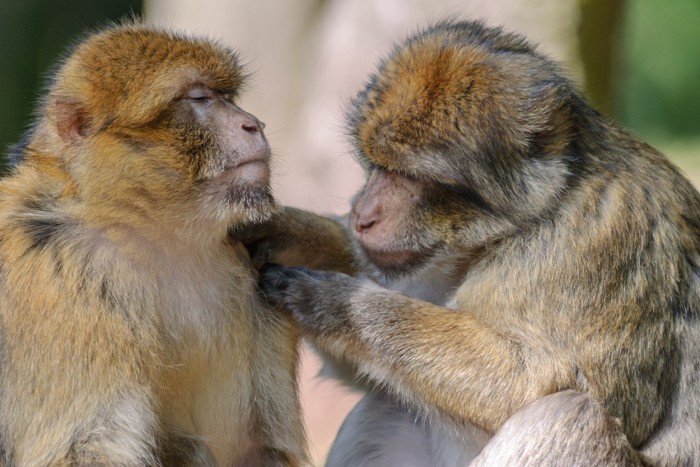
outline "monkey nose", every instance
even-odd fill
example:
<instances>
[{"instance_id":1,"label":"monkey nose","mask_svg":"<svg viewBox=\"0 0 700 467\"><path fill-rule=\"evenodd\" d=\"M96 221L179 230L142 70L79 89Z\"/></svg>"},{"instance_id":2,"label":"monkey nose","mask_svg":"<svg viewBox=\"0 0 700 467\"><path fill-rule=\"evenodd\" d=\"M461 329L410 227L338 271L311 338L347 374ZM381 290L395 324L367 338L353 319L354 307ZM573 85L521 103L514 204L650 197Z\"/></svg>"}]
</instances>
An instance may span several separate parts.
<instances>
[{"instance_id":1,"label":"monkey nose","mask_svg":"<svg viewBox=\"0 0 700 467\"><path fill-rule=\"evenodd\" d=\"M381 209L377 203L371 203L371 206L362 206L352 211L354 229L358 233L364 233L374 226L380 221Z\"/></svg>"},{"instance_id":2,"label":"monkey nose","mask_svg":"<svg viewBox=\"0 0 700 467\"><path fill-rule=\"evenodd\" d=\"M233 120L232 122L234 126L239 128L251 135L255 135L264 136L263 131L266 125L253 115L248 113L241 109L237 108L236 109L232 116Z\"/></svg>"},{"instance_id":3,"label":"monkey nose","mask_svg":"<svg viewBox=\"0 0 700 467\"><path fill-rule=\"evenodd\" d=\"M375 220L366 220L358 219L356 223L355 224L355 230L359 233L361 233L367 230L373 226L376 222Z\"/></svg>"},{"instance_id":4,"label":"monkey nose","mask_svg":"<svg viewBox=\"0 0 700 467\"><path fill-rule=\"evenodd\" d=\"M351 211L353 227L356 233L361 234L366 233L367 231L381 222L383 215L383 203L380 196L371 190L364 190L359 197L354 203Z\"/></svg>"}]
</instances>

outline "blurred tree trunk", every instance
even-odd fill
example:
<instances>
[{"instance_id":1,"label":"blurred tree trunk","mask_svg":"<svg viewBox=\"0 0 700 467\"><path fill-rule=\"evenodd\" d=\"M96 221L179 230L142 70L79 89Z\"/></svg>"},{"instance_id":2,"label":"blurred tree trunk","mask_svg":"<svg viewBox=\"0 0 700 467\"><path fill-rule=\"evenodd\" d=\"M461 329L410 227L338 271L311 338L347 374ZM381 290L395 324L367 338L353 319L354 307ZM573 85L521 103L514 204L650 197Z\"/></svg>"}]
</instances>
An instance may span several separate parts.
<instances>
[{"instance_id":1,"label":"blurred tree trunk","mask_svg":"<svg viewBox=\"0 0 700 467\"><path fill-rule=\"evenodd\" d=\"M615 91L615 79L619 74L619 68L623 62L622 57L623 48L621 31L625 4L625 0L581 0L581 20L579 30L580 55L583 63L584 79L587 94L593 104L605 114L612 115L617 107Z\"/></svg>"}]
</instances>

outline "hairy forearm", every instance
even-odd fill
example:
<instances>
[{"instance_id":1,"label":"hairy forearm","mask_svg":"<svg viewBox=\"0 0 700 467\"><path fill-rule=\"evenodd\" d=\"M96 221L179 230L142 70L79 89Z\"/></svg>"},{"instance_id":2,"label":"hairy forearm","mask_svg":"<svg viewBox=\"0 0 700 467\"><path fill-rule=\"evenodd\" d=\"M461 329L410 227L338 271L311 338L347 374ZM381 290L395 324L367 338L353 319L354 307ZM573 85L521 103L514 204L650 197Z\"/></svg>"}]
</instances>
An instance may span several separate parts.
<instances>
[{"instance_id":1,"label":"hairy forearm","mask_svg":"<svg viewBox=\"0 0 700 467\"><path fill-rule=\"evenodd\" d=\"M283 207L268 222L231 231L230 235L247 246L254 262L258 266L268 262L289 266L302 266L317 269L341 272L352 275L357 274L360 268L354 252L351 238L345 227L345 223L342 218L333 219L295 208Z\"/></svg>"},{"instance_id":2,"label":"hairy forearm","mask_svg":"<svg viewBox=\"0 0 700 467\"><path fill-rule=\"evenodd\" d=\"M289 309L301 324L304 334L323 350L339 360L348 362L372 382L388 389L417 407L457 423L470 421L490 431L497 429L510 415L531 401L565 387L569 374L554 356L535 352L523 343L496 331L468 311L459 312L434 305L382 288L368 281L361 281L339 274L277 268L263 272L264 293L273 301Z\"/></svg>"},{"instance_id":3,"label":"hairy forearm","mask_svg":"<svg viewBox=\"0 0 700 467\"><path fill-rule=\"evenodd\" d=\"M495 332L468 312L459 313L413 299L393 292L373 290L369 292L360 289L350 298L347 313L347 325L333 333L313 334L320 327L317 321L304 328L320 346L332 354L349 361L361 372L380 385L391 388L398 396L424 408L437 409L441 414L457 422L470 421L490 431L497 429L513 412L557 387L553 362L550 371L534 367L526 350L519 344Z\"/></svg>"}]
</instances>

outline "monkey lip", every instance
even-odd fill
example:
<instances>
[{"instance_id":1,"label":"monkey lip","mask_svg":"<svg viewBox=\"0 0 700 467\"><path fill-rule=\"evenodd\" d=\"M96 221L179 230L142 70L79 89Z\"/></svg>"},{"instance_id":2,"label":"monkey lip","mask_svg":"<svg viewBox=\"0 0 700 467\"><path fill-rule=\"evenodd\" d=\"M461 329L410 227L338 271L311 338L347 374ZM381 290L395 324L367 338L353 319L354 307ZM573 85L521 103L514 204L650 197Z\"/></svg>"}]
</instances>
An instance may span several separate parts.
<instances>
[{"instance_id":1,"label":"monkey lip","mask_svg":"<svg viewBox=\"0 0 700 467\"><path fill-rule=\"evenodd\" d=\"M270 175L269 166L269 157L260 157L250 158L238 161L232 166L226 170L226 174L229 174L239 180L257 181L264 180L268 180Z\"/></svg>"},{"instance_id":2,"label":"monkey lip","mask_svg":"<svg viewBox=\"0 0 700 467\"><path fill-rule=\"evenodd\" d=\"M264 164L266 167L269 163L270 157L268 156L260 156L258 157L250 158L238 161L232 168L234 170L247 165L252 164Z\"/></svg>"},{"instance_id":3,"label":"monkey lip","mask_svg":"<svg viewBox=\"0 0 700 467\"><path fill-rule=\"evenodd\" d=\"M369 248L365 245L362 245L363 250L370 261L379 267L389 267L401 264L411 264L422 255L417 252L406 250L385 250Z\"/></svg>"}]
</instances>

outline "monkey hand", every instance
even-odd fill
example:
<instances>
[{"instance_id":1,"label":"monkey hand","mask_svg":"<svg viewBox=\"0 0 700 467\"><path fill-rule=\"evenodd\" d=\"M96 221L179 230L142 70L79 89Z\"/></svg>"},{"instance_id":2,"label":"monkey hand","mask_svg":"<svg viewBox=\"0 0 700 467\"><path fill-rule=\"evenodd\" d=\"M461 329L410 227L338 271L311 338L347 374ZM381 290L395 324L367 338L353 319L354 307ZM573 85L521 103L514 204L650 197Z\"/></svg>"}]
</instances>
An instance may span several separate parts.
<instances>
[{"instance_id":1,"label":"monkey hand","mask_svg":"<svg viewBox=\"0 0 700 467\"><path fill-rule=\"evenodd\" d=\"M289 312L301 325L307 335L317 336L322 334L327 336L339 332L346 332L351 326L350 299L353 293L363 285L360 281L341 273L311 270L301 267L285 267L274 264L266 264L260 271L260 288L263 295L274 306Z\"/></svg>"},{"instance_id":2,"label":"monkey hand","mask_svg":"<svg viewBox=\"0 0 700 467\"><path fill-rule=\"evenodd\" d=\"M411 317L405 323L402 311L416 309L416 303L410 298L393 291L386 290L367 280L360 280L341 273L312 270L300 267L284 267L268 263L260 272L260 291L272 305L291 314L300 325L303 335L313 341L314 345L337 361L351 366L353 373L362 374L366 373L366 362L372 362L373 368L386 359L387 343L397 343L395 329L412 329Z\"/></svg>"}]
</instances>

